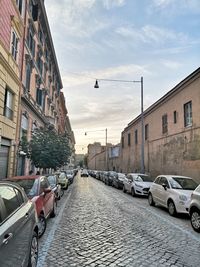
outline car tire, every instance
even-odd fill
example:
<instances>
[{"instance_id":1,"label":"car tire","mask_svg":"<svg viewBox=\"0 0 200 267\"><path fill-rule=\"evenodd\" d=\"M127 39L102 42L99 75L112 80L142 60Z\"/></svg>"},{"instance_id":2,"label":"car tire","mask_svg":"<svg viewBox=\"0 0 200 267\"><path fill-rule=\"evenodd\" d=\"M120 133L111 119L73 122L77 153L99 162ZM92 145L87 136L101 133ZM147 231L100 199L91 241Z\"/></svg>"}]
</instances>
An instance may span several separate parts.
<instances>
[{"instance_id":1,"label":"car tire","mask_svg":"<svg viewBox=\"0 0 200 267\"><path fill-rule=\"evenodd\" d=\"M123 188L123 192L126 193L126 190L124 185Z\"/></svg>"},{"instance_id":2,"label":"car tire","mask_svg":"<svg viewBox=\"0 0 200 267\"><path fill-rule=\"evenodd\" d=\"M46 229L46 219L43 214L40 214L39 219L38 217L39 221L39 226L38 237L40 238L44 233Z\"/></svg>"},{"instance_id":3,"label":"car tire","mask_svg":"<svg viewBox=\"0 0 200 267\"><path fill-rule=\"evenodd\" d=\"M54 201L53 208L53 209L50 214L51 219L52 218L56 216L56 205L57 207L56 201Z\"/></svg>"},{"instance_id":4,"label":"car tire","mask_svg":"<svg viewBox=\"0 0 200 267\"><path fill-rule=\"evenodd\" d=\"M151 193L149 193L148 198L148 202L150 206L155 206L155 201L154 203L153 197Z\"/></svg>"},{"instance_id":5,"label":"car tire","mask_svg":"<svg viewBox=\"0 0 200 267\"><path fill-rule=\"evenodd\" d=\"M134 188L132 186L131 190L131 194L134 198L136 196Z\"/></svg>"},{"instance_id":6,"label":"car tire","mask_svg":"<svg viewBox=\"0 0 200 267\"><path fill-rule=\"evenodd\" d=\"M200 233L200 210L199 210L196 208L194 209L190 212L191 224L193 228L196 232Z\"/></svg>"},{"instance_id":7,"label":"car tire","mask_svg":"<svg viewBox=\"0 0 200 267\"><path fill-rule=\"evenodd\" d=\"M169 200L168 203L168 209L169 213L171 216L175 216L177 212L176 213L176 208L174 202L171 200Z\"/></svg>"},{"instance_id":8,"label":"car tire","mask_svg":"<svg viewBox=\"0 0 200 267\"><path fill-rule=\"evenodd\" d=\"M60 193L60 197L62 197L64 195L64 191L62 187Z\"/></svg>"},{"instance_id":9,"label":"car tire","mask_svg":"<svg viewBox=\"0 0 200 267\"><path fill-rule=\"evenodd\" d=\"M35 267L37 266L38 256L38 236L36 232L34 232L32 238L31 242L31 246L29 256L28 267Z\"/></svg>"}]
</instances>

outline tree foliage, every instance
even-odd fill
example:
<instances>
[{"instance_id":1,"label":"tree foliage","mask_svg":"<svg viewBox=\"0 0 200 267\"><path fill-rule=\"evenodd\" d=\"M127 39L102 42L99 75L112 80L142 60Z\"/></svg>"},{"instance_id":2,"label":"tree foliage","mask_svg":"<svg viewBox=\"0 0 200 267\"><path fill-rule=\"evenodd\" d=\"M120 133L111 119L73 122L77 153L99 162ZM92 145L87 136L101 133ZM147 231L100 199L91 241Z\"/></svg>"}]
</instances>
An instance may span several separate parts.
<instances>
[{"instance_id":1,"label":"tree foliage","mask_svg":"<svg viewBox=\"0 0 200 267\"><path fill-rule=\"evenodd\" d=\"M69 145L69 138L66 136L61 135L57 134L53 128L49 127L50 128L43 128L35 129L32 135L32 138L29 144L29 156L32 161L36 167L45 169L47 168L51 168L55 169L67 163L69 158L71 154L71 151Z\"/></svg>"}]
</instances>

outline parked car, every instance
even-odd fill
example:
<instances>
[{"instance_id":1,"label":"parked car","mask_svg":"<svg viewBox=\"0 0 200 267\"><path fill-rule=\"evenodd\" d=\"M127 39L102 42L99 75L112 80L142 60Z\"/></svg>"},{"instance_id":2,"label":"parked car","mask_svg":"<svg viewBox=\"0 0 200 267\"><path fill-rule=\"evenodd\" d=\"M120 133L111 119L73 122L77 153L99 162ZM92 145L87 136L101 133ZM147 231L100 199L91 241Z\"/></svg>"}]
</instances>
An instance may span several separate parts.
<instances>
[{"instance_id":1,"label":"parked car","mask_svg":"<svg viewBox=\"0 0 200 267\"><path fill-rule=\"evenodd\" d=\"M198 185L192 178L183 176L171 175L159 175L155 180L151 186L149 192L148 198L149 204L153 206L153 205L158 204L167 208L168 208L169 213L171 216L175 216L177 212L178 213L188 213L190 201L191 201L191 195L194 190Z\"/></svg>"},{"instance_id":2,"label":"parked car","mask_svg":"<svg viewBox=\"0 0 200 267\"><path fill-rule=\"evenodd\" d=\"M58 183L60 184L62 188L66 190L67 189L68 189L69 182L65 172L62 172L58 174Z\"/></svg>"},{"instance_id":3,"label":"parked car","mask_svg":"<svg viewBox=\"0 0 200 267\"><path fill-rule=\"evenodd\" d=\"M112 186L113 184L113 178L117 176L117 173L113 171L108 171L106 176L105 179L105 184Z\"/></svg>"},{"instance_id":4,"label":"parked car","mask_svg":"<svg viewBox=\"0 0 200 267\"><path fill-rule=\"evenodd\" d=\"M36 267L37 263L38 255L38 227L37 223L38 221L34 203L29 200L26 195L23 189L19 186L11 182L7 181L1 181L0 184L0 266L9 266Z\"/></svg>"},{"instance_id":5,"label":"parked car","mask_svg":"<svg viewBox=\"0 0 200 267\"><path fill-rule=\"evenodd\" d=\"M123 192L128 192L132 194L132 196L140 195L143 196L148 196L148 193L153 180L150 176L146 174L136 173L129 173L124 180L123 188Z\"/></svg>"},{"instance_id":6,"label":"parked car","mask_svg":"<svg viewBox=\"0 0 200 267\"><path fill-rule=\"evenodd\" d=\"M74 173L73 170L66 170L66 175L68 179L70 185L71 183L72 185L74 177Z\"/></svg>"},{"instance_id":7,"label":"parked car","mask_svg":"<svg viewBox=\"0 0 200 267\"><path fill-rule=\"evenodd\" d=\"M200 184L191 195L191 200L189 210L190 217L192 226L195 231L200 233Z\"/></svg>"},{"instance_id":8,"label":"parked car","mask_svg":"<svg viewBox=\"0 0 200 267\"><path fill-rule=\"evenodd\" d=\"M58 183L58 179L56 175L48 175L47 178L51 187L51 188L55 195L56 200L61 200L59 199L63 196L64 192L63 189L62 189L60 184Z\"/></svg>"},{"instance_id":9,"label":"parked car","mask_svg":"<svg viewBox=\"0 0 200 267\"><path fill-rule=\"evenodd\" d=\"M81 172L81 177L88 177L89 175L87 170L85 169L84 168Z\"/></svg>"},{"instance_id":10,"label":"parked car","mask_svg":"<svg viewBox=\"0 0 200 267\"><path fill-rule=\"evenodd\" d=\"M55 217L56 213L56 204L54 192L51 189L50 185L46 176L38 175L32 175L28 176L18 176L10 178L8 179L20 185L24 190L29 199L34 203L35 203L37 213L39 221L38 225L39 227L38 236L41 237L44 233L46 229L47 218L50 216L51 217Z\"/></svg>"},{"instance_id":11,"label":"parked car","mask_svg":"<svg viewBox=\"0 0 200 267\"><path fill-rule=\"evenodd\" d=\"M116 173L118 174L114 176L112 180L112 185L118 189L123 189L123 184L125 183L123 183L126 177L125 174L121 173Z\"/></svg>"}]
</instances>

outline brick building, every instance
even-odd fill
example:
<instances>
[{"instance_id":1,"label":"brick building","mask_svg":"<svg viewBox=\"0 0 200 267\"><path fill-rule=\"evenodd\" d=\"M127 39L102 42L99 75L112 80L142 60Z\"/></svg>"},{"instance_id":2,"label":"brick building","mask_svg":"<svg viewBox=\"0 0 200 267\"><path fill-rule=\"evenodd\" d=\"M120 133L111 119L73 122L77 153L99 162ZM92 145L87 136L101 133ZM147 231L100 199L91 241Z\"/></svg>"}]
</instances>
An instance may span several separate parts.
<instances>
[{"instance_id":1,"label":"brick building","mask_svg":"<svg viewBox=\"0 0 200 267\"><path fill-rule=\"evenodd\" d=\"M193 177L199 182L200 182L199 172L200 174L200 119L199 115L200 111L200 68L198 68L165 95L146 110L144 112L145 138L145 153L144 157L145 165L145 171L150 173L154 176L160 174L170 174L187 175ZM131 121L121 134L121 168L123 172L131 172L140 170L141 152L141 116L139 116L132 121Z\"/></svg>"},{"instance_id":2,"label":"brick building","mask_svg":"<svg viewBox=\"0 0 200 267\"><path fill-rule=\"evenodd\" d=\"M13 1L1 0L0 6L0 179L10 176L14 174L16 139L16 133L18 118L19 100L19 96L21 84L21 80L20 71L22 63L22 48L23 44L22 40L23 32L23 26L24 7L22 1Z\"/></svg>"}]
</instances>

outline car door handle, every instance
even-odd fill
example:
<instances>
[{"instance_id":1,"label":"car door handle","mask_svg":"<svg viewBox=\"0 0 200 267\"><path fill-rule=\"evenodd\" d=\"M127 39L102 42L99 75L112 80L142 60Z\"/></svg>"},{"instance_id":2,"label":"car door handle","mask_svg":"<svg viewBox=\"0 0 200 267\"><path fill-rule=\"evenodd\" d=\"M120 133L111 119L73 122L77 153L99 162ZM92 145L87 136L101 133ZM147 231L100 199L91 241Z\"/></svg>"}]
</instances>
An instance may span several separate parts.
<instances>
[{"instance_id":1,"label":"car door handle","mask_svg":"<svg viewBox=\"0 0 200 267\"><path fill-rule=\"evenodd\" d=\"M2 243L6 245L7 243L8 245L8 241L13 237L13 234L11 233L9 233L5 235L4 238L4 239Z\"/></svg>"},{"instance_id":2,"label":"car door handle","mask_svg":"<svg viewBox=\"0 0 200 267\"><path fill-rule=\"evenodd\" d=\"M29 217L29 213L26 213L25 216L25 218L28 218Z\"/></svg>"}]
</instances>

